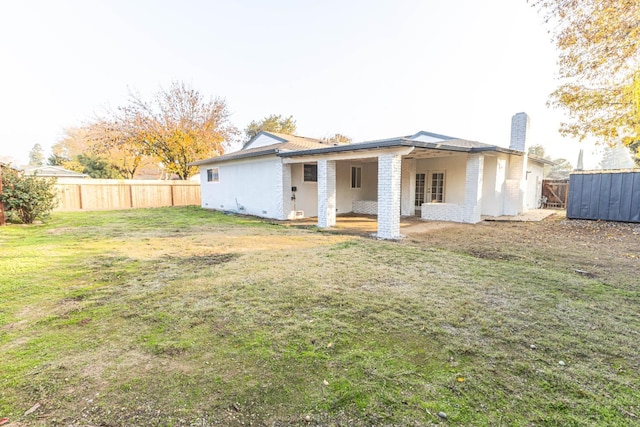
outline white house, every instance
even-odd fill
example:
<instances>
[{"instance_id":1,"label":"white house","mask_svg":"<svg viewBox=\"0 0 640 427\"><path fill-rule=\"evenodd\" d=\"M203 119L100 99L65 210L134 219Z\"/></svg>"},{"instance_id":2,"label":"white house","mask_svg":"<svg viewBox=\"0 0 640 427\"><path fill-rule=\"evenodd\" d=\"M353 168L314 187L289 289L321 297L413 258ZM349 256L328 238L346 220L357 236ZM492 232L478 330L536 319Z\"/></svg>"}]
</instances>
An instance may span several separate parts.
<instances>
[{"instance_id":1,"label":"white house","mask_svg":"<svg viewBox=\"0 0 640 427\"><path fill-rule=\"evenodd\" d=\"M302 217L318 217L318 227L330 227L336 224L336 214L353 212L378 215L378 238L395 239L400 238L400 216L417 216L423 219L475 223L483 216L515 215L537 207L540 198L545 160L526 154L525 146L529 117L524 113L517 113L512 119L512 132L510 149L423 131L407 136L380 140L338 145L315 139L268 132L260 132L239 151L192 163L200 168L202 207L284 220Z\"/></svg>"}]
</instances>

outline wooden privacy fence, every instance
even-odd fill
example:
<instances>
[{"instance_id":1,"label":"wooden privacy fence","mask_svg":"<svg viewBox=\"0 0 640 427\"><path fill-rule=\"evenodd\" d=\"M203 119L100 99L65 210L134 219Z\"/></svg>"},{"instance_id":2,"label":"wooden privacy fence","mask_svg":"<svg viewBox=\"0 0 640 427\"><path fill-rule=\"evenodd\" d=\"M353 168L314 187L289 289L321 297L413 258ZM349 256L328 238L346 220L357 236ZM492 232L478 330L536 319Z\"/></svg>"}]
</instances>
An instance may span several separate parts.
<instances>
[{"instance_id":1,"label":"wooden privacy fence","mask_svg":"<svg viewBox=\"0 0 640 427\"><path fill-rule=\"evenodd\" d=\"M58 178L56 185L58 192L58 205L55 211L100 210L109 210L174 206L201 205L200 185L198 182L184 181L132 180L90 179L76 179Z\"/></svg>"},{"instance_id":2,"label":"wooden privacy fence","mask_svg":"<svg viewBox=\"0 0 640 427\"><path fill-rule=\"evenodd\" d=\"M542 193L542 197L546 200L543 207L548 208L565 209L567 204L569 188L569 180L543 180Z\"/></svg>"}]
</instances>

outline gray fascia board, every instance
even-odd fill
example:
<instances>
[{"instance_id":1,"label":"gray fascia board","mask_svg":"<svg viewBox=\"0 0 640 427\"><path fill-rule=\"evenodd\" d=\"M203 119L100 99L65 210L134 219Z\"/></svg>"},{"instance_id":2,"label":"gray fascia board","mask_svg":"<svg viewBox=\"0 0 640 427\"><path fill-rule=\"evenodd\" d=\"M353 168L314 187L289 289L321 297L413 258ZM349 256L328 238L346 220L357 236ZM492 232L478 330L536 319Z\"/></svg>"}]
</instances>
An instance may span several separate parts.
<instances>
[{"instance_id":1,"label":"gray fascia board","mask_svg":"<svg viewBox=\"0 0 640 427\"><path fill-rule=\"evenodd\" d=\"M520 155L524 155L524 153L520 151L505 148L496 146L484 146L482 147L471 147L470 150L472 152L476 152L476 153L489 151L493 151L502 153Z\"/></svg>"}]
</instances>

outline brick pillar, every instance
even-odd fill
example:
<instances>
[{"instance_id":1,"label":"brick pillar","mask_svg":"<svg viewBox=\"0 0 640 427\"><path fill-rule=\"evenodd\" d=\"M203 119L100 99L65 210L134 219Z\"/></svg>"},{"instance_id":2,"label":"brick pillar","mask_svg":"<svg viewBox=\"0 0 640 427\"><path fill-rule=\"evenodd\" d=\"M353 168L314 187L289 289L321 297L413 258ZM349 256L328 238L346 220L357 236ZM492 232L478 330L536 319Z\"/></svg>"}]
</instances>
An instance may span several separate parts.
<instances>
[{"instance_id":1,"label":"brick pillar","mask_svg":"<svg viewBox=\"0 0 640 427\"><path fill-rule=\"evenodd\" d=\"M475 223L480 222L481 218L482 189L483 185L484 163L484 156L480 154L470 154L467 159L463 213L462 221L468 223Z\"/></svg>"},{"instance_id":2,"label":"brick pillar","mask_svg":"<svg viewBox=\"0 0 640 427\"><path fill-rule=\"evenodd\" d=\"M401 155L383 154L378 157L378 230L377 237L380 239L398 239L401 237L400 233L401 165Z\"/></svg>"},{"instance_id":3,"label":"brick pillar","mask_svg":"<svg viewBox=\"0 0 640 427\"><path fill-rule=\"evenodd\" d=\"M411 216L415 215L415 188L416 166L416 159L403 159L401 165L402 169L401 174L401 215L406 216Z\"/></svg>"},{"instance_id":4,"label":"brick pillar","mask_svg":"<svg viewBox=\"0 0 640 427\"><path fill-rule=\"evenodd\" d=\"M282 164L278 179L282 184L282 190L277 193L281 196L282 204L282 210L279 214L278 218L285 220L293 218L292 207L292 202L291 198L292 194L291 187L292 186L291 179L291 164Z\"/></svg>"},{"instance_id":5,"label":"brick pillar","mask_svg":"<svg viewBox=\"0 0 640 427\"><path fill-rule=\"evenodd\" d=\"M318 227L323 228L331 227L336 225L336 161L319 160L317 164L318 176L317 175L318 203Z\"/></svg>"}]
</instances>

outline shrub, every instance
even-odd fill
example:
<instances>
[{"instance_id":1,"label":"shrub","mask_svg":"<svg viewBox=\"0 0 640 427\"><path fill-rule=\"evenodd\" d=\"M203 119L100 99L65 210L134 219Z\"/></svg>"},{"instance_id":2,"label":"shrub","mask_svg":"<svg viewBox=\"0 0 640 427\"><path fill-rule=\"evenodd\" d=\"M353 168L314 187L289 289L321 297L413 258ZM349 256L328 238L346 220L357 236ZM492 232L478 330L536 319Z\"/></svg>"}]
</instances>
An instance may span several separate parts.
<instances>
[{"instance_id":1,"label":"shrub","mask_svg":"<svg viewBox=\"0 0 640 427\"><path fill-rule=\"evenodd\" d=\"M56 200L55 179L48 179L30 175L25 175L21 172L10 168L5 168L2 172L2 193L0 196L0 202L4 203L5 209L12 214L18 216L23 223L28 224L33 223L35 219L44 219L56 207Z\"/></svg>"}]
</instances>

